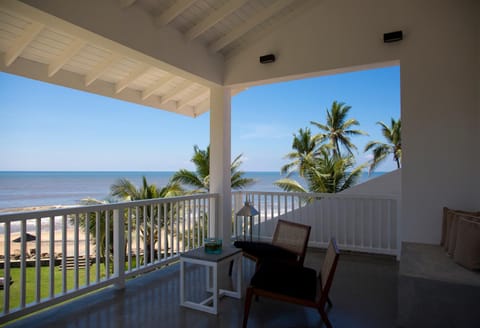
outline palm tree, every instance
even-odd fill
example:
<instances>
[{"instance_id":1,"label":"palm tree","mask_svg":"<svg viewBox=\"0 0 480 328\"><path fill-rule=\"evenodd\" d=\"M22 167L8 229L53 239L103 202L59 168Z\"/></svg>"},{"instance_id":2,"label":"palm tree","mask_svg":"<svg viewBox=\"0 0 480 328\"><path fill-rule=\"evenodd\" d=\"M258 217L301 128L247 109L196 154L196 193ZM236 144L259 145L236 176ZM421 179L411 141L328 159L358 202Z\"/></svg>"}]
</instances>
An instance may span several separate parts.
<instances>
[{"instance_id":1,"label":"palm tree","mask_svg":"<svg viewBox=\"0 0 480 328\"><path fill-rule=\"evenodd\" d=\"M180 170L174 174L171 180L172 182L176 182L195 188L191 193L209 192L209 181L210 147L208 146L206 150L201 150L196 144L194 147L194 154L191 160L194 164L196 168L196 172L189 171L185 169ZM239 170L239 168L242 163L241 159L242 153L234 159L234 160L231 164L231 189L241 189L254 183L256 180L249 178L244 178L244 172Z\"/></svg>"},{"instance_id":2,"label":"palm tree","mask_svg":"<svg viewBox=\"0 0 480 328\"><path fill-rule=\"evenodd\" d=\"M365 152L372 150L373 156L369 169L369 173L373 172L379 164L387 158L391 153L393 156L393 158L397 165L397 169L401 167L401 159L402 155L401 144L401 119L396 120L393 118L391 118L390 126L388 126L382 121L376 123L381 126L383 136L384 136L388 143L384 143L379 141L370 141L365 147Z\"/></svg>"},{"instance_id":3,"label":"palm tree","mask_svg":"<svg viewBox=\"0 0 480 328\"><path fill-rule=\"evenodd\" d=\"M349 154L353 155L352 149L356 149L356 147L350 140L349 136L368 135L365 131L350 129L354 126L360 125L356 119L347 119L348 113L351 107L342 102L333 101L330 111L327 108L327 121L325 125L317 122L312 121L310 122L324 132L318 135L318 139L328 140L333 149L333 155L341 157L341 152L340 150L341 146L346 149Z\"/></svg>"},{"instance_id":4,"label":"palm tree","mask_svg":"<svg viewBox=\"0 0 480 328\"><path fill-rule=\"evenodd\" d=\"M304 188L298 181L288 178L278 180L274 183L285 191L302 192L325 193L337 193L349 188L355 184L360 176L365 164L354 168L354 159L353 155L349 155L340 157L330 150L330 146L326 145L320 148L319 155L313 161L311 165L307 169L304 176L307 183L308 189Z\"/></svg>"},{"instance_id":5,"label":"palm tree","mask_svg":"<svg viewBox=\"0 0 480 328\"><path fill-rule=\"evenodd\" d=\"M318 136L312 136L311 132L309 128L304 129L300 128L298 134L293 134L293 138L292 149L294 150L284 157L292 161L281 168L281 174L287 174L287 177L291 175L294 171L298 171L299 175L303 178L306 171L311 164L315 157L317 152L318 146Z\"/></svg>"},{"instance_id":6,"label":"palm tree","mask_svg":"<svg viewBox=\"0 0 480 328\"><path fill-rule=\"evenodd\" d=\"M155 184L148 184L146 177L142 176L142 187L137 189L128 179L122 178L111 186L111 194L123 200L132 200L130 201L149 199L172 197L183 195L184 191L178 182L170 181L167 185L162 188L158 188ZM153 236L153 243L157 242L158 231L154 223L154 218L158 218L160 226L167 227L169 226L168 220L171 215L171 209L161 210L156 206L152 207L148 206L144 208L140 206L139 213L139 218L138 217L135 223L139 225L139 229L146 244L144 252L144 263L149 263L151 258L150 254L150 250L152 246L151 242ZM139 219L143 217L143 222L147 225L146 229ZM168 249L168 245L164 246ZM168 207L168 204L163 205Z\"/></svg>"},{"instance_id":7,"label":"palm tree","mask_svg":"<svg viewBox=\"0 0 480 328\"><path fill-rule=\"evenodd\" d=\"M111 258L111 263L113 263L113 226L112 222L108 227L106 217L107 211L101 211L98 216L95 212L90 212L87 218L86 214L82 213L78 215L78 223L84 232L88 229L92 242L96 247L100 257L104 260L107 256ZM80 201L80 205L84 206L97 205L102 205L112 203L112 200L108 200L103 201L92 198L85 198ZM69 217L70 224L74 225L76 218L74 217ZM97 220L99 220L100 231L98 231L98 245L97 242ZM113 211L108 211L109 217L113 219ZM107 250L107 236L109 237L110 243ZM112 266L109 270L113 270Z\"/></svg>"}]
</instances>

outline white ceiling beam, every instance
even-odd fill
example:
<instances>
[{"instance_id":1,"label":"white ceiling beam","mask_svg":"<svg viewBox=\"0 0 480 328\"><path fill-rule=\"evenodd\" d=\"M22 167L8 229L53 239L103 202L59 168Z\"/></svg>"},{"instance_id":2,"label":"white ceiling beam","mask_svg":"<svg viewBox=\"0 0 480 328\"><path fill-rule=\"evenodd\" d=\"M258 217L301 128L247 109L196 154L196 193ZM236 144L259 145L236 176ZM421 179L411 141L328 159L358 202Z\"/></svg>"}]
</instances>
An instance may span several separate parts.
<instances>
[{"instance_id":1,"label":"white ceiling beam","mask_svg":"<svg viewBox=\"0 0 480 328\"><path fill-rule=\"evenodd\" d=\"M141 65L140 67L133 71L125 78L117 83L115 87L115 93L117 94L124 90L127 86L142 75L146 73L149 69L149 66L145 65Z\"/></svg>"},{"instance_id":2,"label":"white ceiling beam","mask_svg":"<svg viewBox=\"0 0 480 328\"><path fill-rule=\"evenodd\" d=\"M32 22L23 32L13 43L6 52L5 57L5 65L10 66L17 58L28 45L41 31L45 25L36 22Z\"/></svg>"},{"instance_id":3,"label":"white ceiling beam","mask_svg":"<svg viewBox=\"0 0 480 328\"><path fill-rule=\"evenodd\" d=\"M112 54L99 63L89 72L87 74L85 77L85 86L88 86L101 76L109 67L117 61L122 57L118 54L112 53Z\"/></svg>"},{"instance_id":4,"label":"white ceiling beam","mask_svg":"<svg viewBox=\"0 0 480 328\"><path fill-rule=\"evenodd\" d=\"M161 78L157 81L151 85L142 92L142 100L145 100L158 90L167 84L171 81L177 77L173 75L168 75L166 76Z\"/></svg>"},{"instance_id":5,"label":"white ceiling beam","mask_svg":"<svg viewBox=\"0 0 480 328\"><path fill-rule=\"evenodd\" d=\"M73 43L68 46L62 54L51 63L49 64L48 73L48 77L52 77L55 74L87 43L85 41L78 39L76 39Z\"/></svg>"},{"instance_id":6,"label":"white ceiling beam","mask_svg":"<svg viewBox=\"0 0 480 328\"><path fill-rule=\"evenodd\" d=\"M194 65L186 64L182 67L183 55L179 65L168 63L162 59L131 48L105 36L91 32L91 31L69 22L18 0L0 0L0 4L1 10L14 17L18 17L43 24L50 29L62 31L62 34L84 40L88 43L111 52L119 53L122 57L126 57L138 62L142 62L166 72L170 73L206 86L213 87L220 85L221 80L218 67L215 63L219 58L211 60L213 55L201 55L202 59L199 61L206 65ZM185 44L182 36L176 33L165 33L170 36L175 36ZM190 55L186 50L196 48L195 46L186 46L181 49ZM72 7L80 6L81 1L72 1ZM94 1L86 1L93 6ZM210 69L197 68L197 66L206 67ZM1 64L4 65L4 58L1 58ZM102 12L107 10L102 7ZM114 2L117 6L119 2ZM0 54L4 57L5 53ZM22 58L20 55L17 60ZM154 26L150 25L153 30Z\"/></svg>"},{"instance_id":7,"label":"white ceiling beam","mask_svg":"<svg viewBox=\"0 0 480 328\"><path fill-rule=\"evenodd\" d=\"M248 89L248 87L238 87L231 90L231 97L232 97L238 94L239 93L244 91Z\"/></svg>"},{"instance_id":8,"label":"white ceiling beam","mask_svg":"<svg viewBox=\"0 0 480 328\"><path fill-rule=\"evenodd\" d=\"M121 8L127 8L133 5L136 1L137 0L119 0L119 4Z\"/></svg>"},{"instance_id":9,"label":"white ceiling beam","mask_svg":"<svg viewBox=\"0 0 480 328\"><path fill-rule=\"evenodd\" d=\"M188 105L189 105L199 98L201 98L209 95L209 89L207 88L201 88L187 97L182 98L178 103L177 105L177 109L179 110Z\"/></svg>"},{"instance_id":10,"label":"white ceiling beam","mask_svg":"<svg viewBox=\"0 0 480 328\"><path fill-rule=\"evenodd\" d=\"M177 95L190 87L194 84L194 83L188 80L185 80L185 81L168 93L162 96L160 102L161 105L165 104Z\"/></svg>"},{"instance_id":11,"label":"white ceiling beam","mask_svg":"<svg viewBox=\"0 0 480 328\"><path fill-rule=\"evenodd\" d=\"M211 43L209 47L211 51L216 52L222 49L242 36L252 29L256 26L260 24L269 18L277 12L281 10L293 2L293 0L282 0L280 1L275 1L271 6L267 7L260 11L249 19L243 24L240 25L235 28L229 33L217 40Z\"/></svg>"},{"instance_id":12,"label":"white ceiling beam","mask_svg":"<svg viewBox=\"0 0 480 328\"><path fill-rule=\"evenodd\" d=\"M186 38L190 41L196 38L203 33L239 8L247 2L247 0L234 0L226 3L220 8L205 18L186 32Z\"/></svg>"},{"instance_id":13,"label":"white ceiling beam","mask_svg":"<svg viewBox=\"0 0 480 328\"><path fill-rule=\"evenodd\" d=\"M155 23L161 26L167 25L169 23L173 20L179 15L193 4L196 0L182 0L175 2L172 6L167 9L161 14L155 18Z\"/></svg>"}]
</instances>

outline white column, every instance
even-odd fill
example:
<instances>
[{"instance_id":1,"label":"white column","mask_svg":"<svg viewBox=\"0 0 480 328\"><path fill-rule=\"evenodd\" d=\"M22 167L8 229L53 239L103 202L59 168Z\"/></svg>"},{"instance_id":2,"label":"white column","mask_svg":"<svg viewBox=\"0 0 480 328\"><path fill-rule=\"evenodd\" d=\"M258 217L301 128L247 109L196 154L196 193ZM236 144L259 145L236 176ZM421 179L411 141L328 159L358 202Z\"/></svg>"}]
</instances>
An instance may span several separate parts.
<instances>
[{"instance_id":1,"label":"white column","mask_svg":"<svg viewBox=\"0 0 480 328\"><path fill-rule=\"evenodd\" d=\"M231 100L230 89L223 87L214 87L210 89L211 108L210 117L210 193L219 193L219 199L213 219L211 227L210 235L223 239L225 246L230 242L232 228L231 215L231 175L230 171L231 155Z\"/></svg>"}]
</instances>

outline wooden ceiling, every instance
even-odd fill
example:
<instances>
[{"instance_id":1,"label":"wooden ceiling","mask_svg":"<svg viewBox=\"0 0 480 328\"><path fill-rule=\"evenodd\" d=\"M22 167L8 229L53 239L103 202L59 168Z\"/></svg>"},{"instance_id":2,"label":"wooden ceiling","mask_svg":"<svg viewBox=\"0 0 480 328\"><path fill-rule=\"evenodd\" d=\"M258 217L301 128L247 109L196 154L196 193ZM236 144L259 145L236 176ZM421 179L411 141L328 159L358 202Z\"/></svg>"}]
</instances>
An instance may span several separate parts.
<instances>
[{"instance_id":1,"label":"wooden ceiling","mask_svg":"<svg viewBox=\"0 0 480 328\"><path fill-rule=\"evenodd\" d=\"M195 117L209 110L210 102L210 86L189 77L167 69L155 59L57 18L40 11L16 0L3 0L0 5L0 65L3 71L131 102ZM293 17L309 1L303 0L118 0L117 5L124 10L144 10L154 23L159 32L164 28L174 29L184 37L187 42L197 42L209 52L228 58L259 39L280 24ZM232 90L233 95L242 90Z\"/></svg>"}]
</instances>

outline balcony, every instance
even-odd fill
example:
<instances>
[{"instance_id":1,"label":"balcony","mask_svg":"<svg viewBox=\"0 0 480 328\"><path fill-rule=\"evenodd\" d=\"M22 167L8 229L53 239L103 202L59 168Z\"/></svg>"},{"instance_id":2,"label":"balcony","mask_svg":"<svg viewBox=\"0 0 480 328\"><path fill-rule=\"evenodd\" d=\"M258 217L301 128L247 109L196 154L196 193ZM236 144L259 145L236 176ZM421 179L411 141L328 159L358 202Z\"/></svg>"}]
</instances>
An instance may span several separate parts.
<instances>
[{"instance_id":1,"label":"balcony","mask_svg":"<svg viewBox=\"0 0 480 328\"><path fill-rule=\"evenodd\" d=\"M107 288L13 323L11 327L158 327L240 327L243 316L244 301L226 297L219 302L219 315L215 315L179 307L179 264L173 264L163 269L158 270L127 281L123 290ZM397 304L397 283L398 263L392 256L347 254L341 254L336 276L330 295L335 306L328 313L334 327L395 327ZM314 310L272 301L261 299L252 305L248 327L318 327L321 321L319 314ZM316 248L311 248L307 251L306 266L319 268L324 255L323 251ZM204 271L194 267L187 276L190 284L200 286L205 280ZM250 260L244 259L243 279L246 285L253 270ZM197 294L203 290L196 290Z\"/></svg>"},{"instance_id":2,"label":"balcony","mask_svg":"<svg viewBox=\"0 0 480 328\"><path fill-rule=\"evenodd\" d=\"M212 194L80 207L38 212L4 214L0 216L0 251L4 256L0 273L7 281L13 277L14 285L5 284L2 292L0 324L21 318L15 325L48 326L130 326L137 323L146 328L164 322L171 326L237 326L241 323L243 300L223 299L220 306L220 315L214 316L179 307L179 253L202 246L204 238L215 232L216 213L218 196ZM245 192L232 194L232 207L234 214L242 206L245 199L251 200L261 214L254 219L253 233L261 239L270 240L278 218L309 224L312 228L306 265L319 269L323 254L322 250L331 236L336 237L342 254L332 294L335 306L331 311L332 323L341 326L354 322L365 323L365 327L386 327L395 323L398 263L394 257L399 255L398 226L399 222L398 201L395 197L381 196ZM316 312L274 303L261 301L253 307L251 326L261 326L271 318L283 324L300 322L304 325L315 325L320 319ZM191 285L197 286L195 293L202 293L203 270L193 267L190 272ZM243 232L243 220L233 216L225 220L232 222L232 237ZM254 268L246 258L242 277L247 284ZM13 246L18 248L18 261L11 255ZM26 238L28 233L37 237L30 241ZM40 313L35 312L52 306L56 306ZM285 308L281 315L277 313L279 308Z\"/></svg>"}]
</instances>

